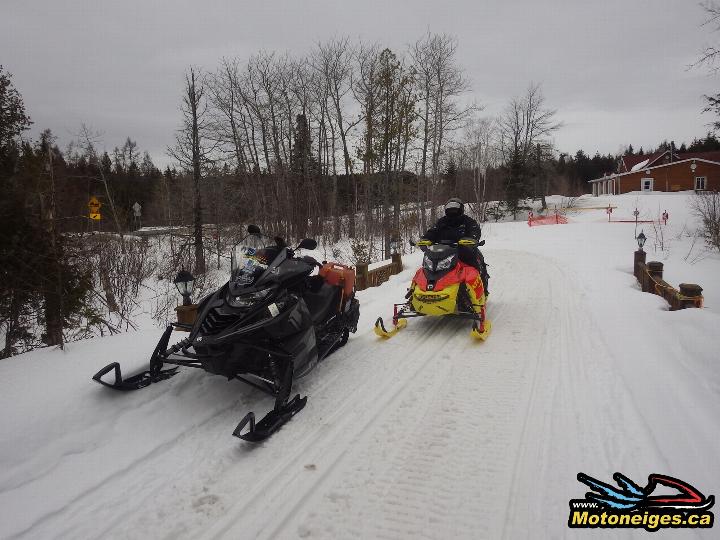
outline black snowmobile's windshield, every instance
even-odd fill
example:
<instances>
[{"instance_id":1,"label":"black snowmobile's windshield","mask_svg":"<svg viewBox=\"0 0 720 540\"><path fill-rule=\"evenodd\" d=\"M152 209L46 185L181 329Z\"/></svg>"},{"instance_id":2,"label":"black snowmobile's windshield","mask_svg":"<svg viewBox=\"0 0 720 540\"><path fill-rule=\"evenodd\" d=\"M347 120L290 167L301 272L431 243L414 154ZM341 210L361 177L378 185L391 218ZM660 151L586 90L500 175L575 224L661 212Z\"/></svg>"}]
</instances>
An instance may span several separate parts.
<instances>
[{"instance_id":1,"label":"black snowmobile's windshield","mask_svg":"<svg viewBox=\"0 0 720 540\"><path fill-rule=\"evenodd\" d=\"M231 256L231 281L235 282L239 285L248 285L252 283L266 271L269 266L275 259L282 249L277 244L275 240L260 234L251 234L242 239L233 249Z\"/></svg>"}]
</instances>

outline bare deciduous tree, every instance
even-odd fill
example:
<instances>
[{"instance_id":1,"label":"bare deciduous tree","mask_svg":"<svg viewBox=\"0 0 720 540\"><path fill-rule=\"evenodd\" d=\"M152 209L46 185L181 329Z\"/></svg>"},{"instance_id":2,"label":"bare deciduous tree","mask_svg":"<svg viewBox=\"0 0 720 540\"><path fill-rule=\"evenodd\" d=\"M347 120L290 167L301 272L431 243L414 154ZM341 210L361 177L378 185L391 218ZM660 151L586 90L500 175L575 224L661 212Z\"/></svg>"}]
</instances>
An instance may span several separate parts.
<instances>
[{"instance_id":1,"label":"bare deciduous tree","mask_svg":"<svg viewBox=\"0 0 720 540\"><path fill-rule=\"evenodd\" d=\"M463 107L457 99L470 88L457 62L456 55L458 44L454 37L444 34L427 34L409 47L420 104L418 114L422 125L421 136L420 177L426 188L420 199L421 211L421 227L425 228L425 201L431 202L430 218L434 220L435 200L435 192L438 182L442 156L446 146L446 139L449 132L462 127L472 112L478 110L476 106ZM429 163L431 174L430 178L426 177Z\"/></svg>"},{"instance_id":2,"label":"bare deciduous tree","mask_svg":"<svg viewBox=\"0 0 720 540\"><path fill-rule=\"evenodd\" d=\"M202 219L203 219L201 192L201 183L203 168L212 162L211 157L217 145L211 143L211 125L207 102L205 95L206 90L205 79L201 71L191 66L185 78L185 84L181 109L183 117L183 124L176 134L176 145L167 149L168 153L186 169L192 172L194 192L193 203L193 233L195 249L195 264L194 269L197 274L203 274L206 270L203 241Z\"/></svg>"},{"instance_id":3,"label":"bare deciduous tree","mask_svg":"<svg viewBox=\"0 0 720 540\"><path fill-rule=\"evenodd\" d=\"M506 201L509 205L514 217L517 213L518 200L528 194L528 178L532 156L538 144L545 147L550 146L549 136L562 126L555 119L556 110L545 108L545 103L540 84L530 84L527 89L525 95L520 98L516 97L511 100L500 119L501 148L503 159L509 170L506 185Z\"/></svg>"}]
</instances>

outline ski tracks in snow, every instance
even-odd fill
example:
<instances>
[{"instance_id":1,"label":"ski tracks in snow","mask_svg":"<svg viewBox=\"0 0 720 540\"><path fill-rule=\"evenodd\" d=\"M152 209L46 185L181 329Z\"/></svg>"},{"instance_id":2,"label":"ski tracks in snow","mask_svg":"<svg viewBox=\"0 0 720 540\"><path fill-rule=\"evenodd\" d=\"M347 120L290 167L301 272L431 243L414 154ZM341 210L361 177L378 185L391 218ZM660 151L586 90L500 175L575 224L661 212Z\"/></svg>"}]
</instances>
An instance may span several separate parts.
<instances>
[{"instance_id":1,"label":"ski tracks in snow","mask_svg":"<svg viewBox=\"0 0 720 540\"><path fill-rule=\"evenodd\" d=\"M253 520L259 514L253 505L239 505L207 537L218 538L246 535L256 538L513 538L533 536L566 536L567 501L583 493L575 479L576 473L589 467L613 468L626 449L622 435L623 403L605 361L607 356L600 340L592 338L597 329L570 276L550 260L515 252L496 252L492 255L494 278L489 314L495 327L487 343L473 342L463 321L415 319L394 339L373 345L379 360L400 364L390 389L357 382L363 399L350 398L361 411L360 416L337 418L331 447L320 439L310 470L301 470L293 484L284 483L269 505L273 519ZM398 298L404 292L395 285Z\"/></svg>"},{"instance_id":2,"label":"ski tracks in snow","mask_svg":"<svg viewBox=\"0 0 720 540\"><path fill-rule=\"evenodd\" d=\"M502 538L570 536L566 524L569 500L585 492L575 479L577 471L644 470L640 461L650 436L612 369L591 310L574 278L551 260L520 252L487 250L493 276L488 314L494 326L487 343L473 341L467 321L414 318L394 339L383 342L370 329L376 315L389 313L392 301L401 299L414 269L405 272L362 300L361 330L340 350L297 384L295 391L310 396L305 410L265 443L255 446L232 439L230 431L249 405L261 415L273 402L256 391L200 373L184 374L169 382L171 389L143 406L154 417L170 414L174 429L164 431L148 453L123 460L126 464L34 525L26 536L80 538ZM183 424L188 408L205 406L212 395L214 414L194 415L194 421ZM131 436L129 420L108 444Z\"/></svg>"}]
</instances>

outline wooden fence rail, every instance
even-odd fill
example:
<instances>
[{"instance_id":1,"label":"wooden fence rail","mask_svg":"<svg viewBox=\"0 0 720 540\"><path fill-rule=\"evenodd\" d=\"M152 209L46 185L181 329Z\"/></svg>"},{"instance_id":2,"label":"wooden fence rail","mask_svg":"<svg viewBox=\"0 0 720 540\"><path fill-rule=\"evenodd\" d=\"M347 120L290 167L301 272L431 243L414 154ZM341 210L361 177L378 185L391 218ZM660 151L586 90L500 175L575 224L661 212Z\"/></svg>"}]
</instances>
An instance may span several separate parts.
<instances>
[{"instance_id":1,"label":"wooden fence rail","mask_svg":"<svg viewBox=\"0 0 720 540\"><path fill-rule=\"evenodd\" d=\"M369 263L358 263L356 266L356 290L363 290L372 287L376 287L389 280L390 276L400 273L403 269L402 259L400 254L393 254L391 262L376 268L369 270Z\"/></svg>"},{"instance_id":2,"label":"wooden fence rail","mask_svg":"<svg viewBox=\"0 0 720 540\"><path fill-rule=\"evenodd\" d=\"M703 304L702 288L696 284L689 284L681 283L678 290L663 280L663 263L655 261L645 263L645 257L646 255L644 251L636 251L634 261L634 273L640 284L643 292L648 292L663 297L669 304L671 310L677 310L689 308L701 308Z\"/></svg>"}]
</instances>

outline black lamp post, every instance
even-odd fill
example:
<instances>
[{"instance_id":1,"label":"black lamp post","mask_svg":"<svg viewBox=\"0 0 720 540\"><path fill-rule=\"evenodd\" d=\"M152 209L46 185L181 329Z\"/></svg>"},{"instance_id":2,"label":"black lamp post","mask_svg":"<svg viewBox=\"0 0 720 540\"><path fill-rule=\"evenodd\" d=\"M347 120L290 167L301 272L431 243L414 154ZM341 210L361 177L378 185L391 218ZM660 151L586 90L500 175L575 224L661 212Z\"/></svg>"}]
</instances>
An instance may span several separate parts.
<instances>
[{"instance_id":1,"label":"black lamp post","mask_svg":"<svg viewBox=\"0 0 720 540\"><path fill-rule=\"evenodd\" d=\"M637 237L636 239L639 247L639 251L643 251L643 247L647 239L642 230L641 232Z\"/></svg>"},{"instance_id":2,"label":"black lamp post","mask_svg":"<svg viewBox=\"0 0 720 540\"><path fill-rule=\"evenodd\" d=\"M191 305L190 297L192 293L195 279L191 273L183 269L181 269L174 280L174 283L178 291L183 296L183 306Z\"/></svg>"}]
</instances>

